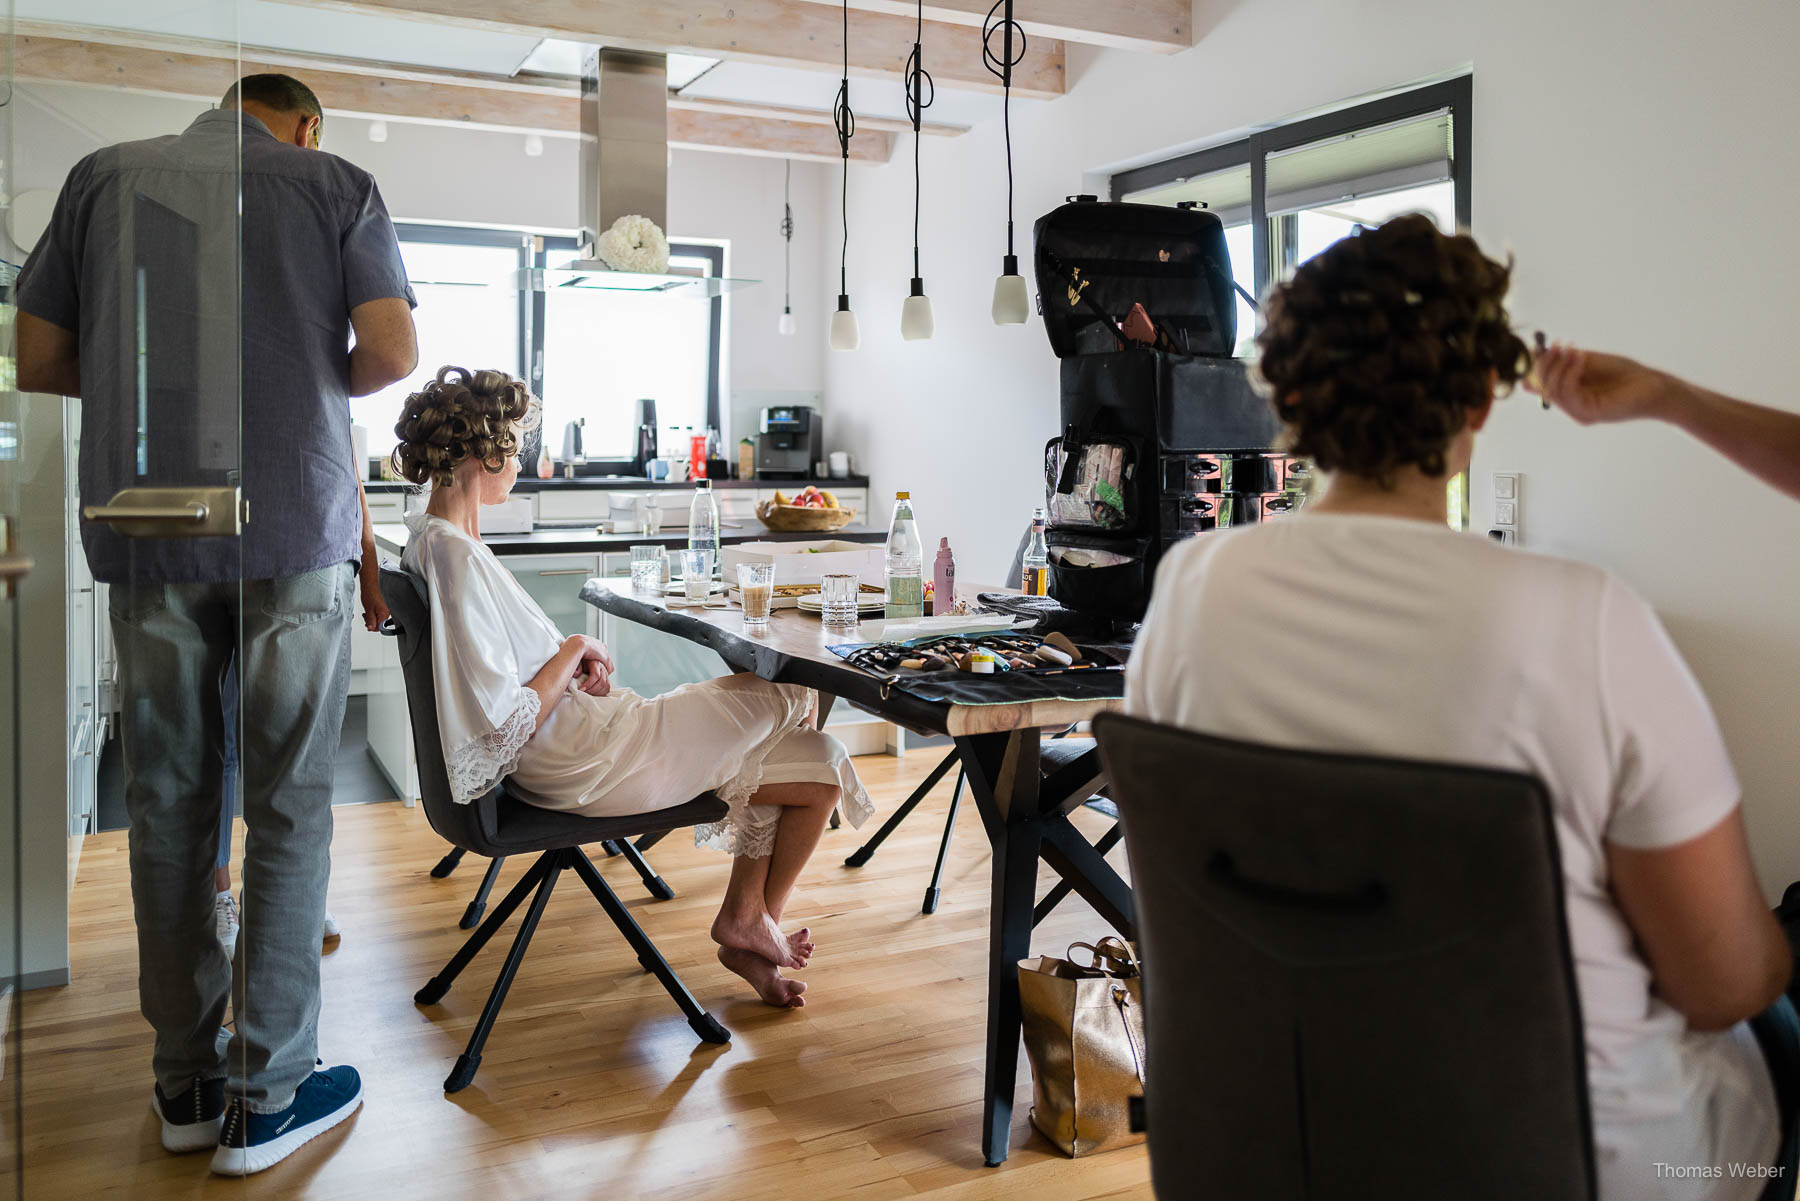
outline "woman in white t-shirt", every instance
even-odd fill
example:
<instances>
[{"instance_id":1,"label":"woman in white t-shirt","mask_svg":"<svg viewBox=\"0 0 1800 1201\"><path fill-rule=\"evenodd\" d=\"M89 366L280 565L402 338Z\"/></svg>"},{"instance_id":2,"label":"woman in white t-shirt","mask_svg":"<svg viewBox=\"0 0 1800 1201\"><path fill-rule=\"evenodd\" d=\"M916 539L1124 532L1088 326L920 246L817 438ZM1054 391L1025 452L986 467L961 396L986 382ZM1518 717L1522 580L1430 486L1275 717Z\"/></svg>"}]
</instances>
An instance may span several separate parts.
<instances>
[{"instance_id":1,"label":"woman in white t-shirt","mask_svg":"<svg viewBox=\"0 0 1800 1201\"><path fill-rule=\"evenodd\" d=\"M1498 386L1516 383L1530 360L1503 308L1510 268L1485 258L1469 237L1444 237L1426 217L1409 216L1343 240L1306 264L1270 298L1259 369L1295 453L1312 457L1328 482L1299 517L1193 539L1165 558L1128 678L1128 709L1156 721L1264 743L1467 763L1527 771L1543 780L1553 798L1584 1024L1601 1195L1609 1201L1737 1201L1758 1196L1778 1145L1776 1104L1768 1071L1744 1022L1778 997L1790 975L1791 952L1763 900L1748 853L1736 778L1708 703L1646 602L1606 572L1586 564L1513 550L1447 527L1447 482L1466 468Z\"/></svg>"}]
</instances>

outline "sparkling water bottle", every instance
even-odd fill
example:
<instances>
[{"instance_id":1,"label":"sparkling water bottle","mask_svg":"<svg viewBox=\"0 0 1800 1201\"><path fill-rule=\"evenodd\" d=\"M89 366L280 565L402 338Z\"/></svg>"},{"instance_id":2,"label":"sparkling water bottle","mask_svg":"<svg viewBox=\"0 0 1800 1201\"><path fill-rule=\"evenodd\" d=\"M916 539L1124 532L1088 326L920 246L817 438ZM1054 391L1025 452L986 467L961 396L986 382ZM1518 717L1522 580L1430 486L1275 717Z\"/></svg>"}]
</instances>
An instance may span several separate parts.
<instances>
[{"instance_id":1,"label":"sparkling water bottle","mask_svg":"<svg viewBox=\"0 0 1800 1201\"><path fill-rule=\"evenodd\" d=\"M720 516L710 480L702 479L697 482L693 500L691 504L688 543L688 550L710 552L709 571L718 567L720 540Z\"/></svg>"},{"instance_id":2,"label":"sparkling water bottle","mask_svg":"<svg viewBox=\"0 0 1800 1201\"><path fill-rule=\"evenodd\" d=\"M916 526L908 492L897 492L894 513L886 546L886 565L885 618L890 619L915 619L923 616L923 548Z\"/></svg>"}]
</instances>

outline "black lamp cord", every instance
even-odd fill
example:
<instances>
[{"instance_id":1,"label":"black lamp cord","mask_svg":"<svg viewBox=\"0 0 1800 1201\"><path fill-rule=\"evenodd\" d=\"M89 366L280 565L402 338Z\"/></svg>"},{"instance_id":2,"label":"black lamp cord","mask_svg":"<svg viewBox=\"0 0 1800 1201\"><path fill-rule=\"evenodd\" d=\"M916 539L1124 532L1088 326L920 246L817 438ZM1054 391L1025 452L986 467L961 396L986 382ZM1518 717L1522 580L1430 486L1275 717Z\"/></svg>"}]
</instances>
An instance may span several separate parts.
<instances>
[{"instance_id":1,"label":"black lamp cord","mask_svg":"<svg viewBox=\"0 0 1800 1201\"><path fill-rule=\"evenodd\" d=\"M906 111L912 123L915 135L914 271L913 294L922 294L922 274L920 270L920 144L922 140L922 121L924 110L935 102L935 84L930 74L924 67L922 57L923 15L923 0L919 0L916 39L912 52L907 61L905 71L906 97Z\"/></svg>"},{"instance_id":2,"label":"black lamp cord","mask_svg":"<svg viewBox=\"0 0 1800 1201\"><path fill-rule=\"evenodd\" d=\"M841 206L843 239L840 262L840 309L847 307L847 257L848 235L847 200L848 166L850 141L855 133L855 116L850 106L848 72L848 0L844 0L843 14L844 71L834 108L834 121L843 163Z\"/></svg>"},{"instance_id":3,"label":"black lamp cord","mask_svg":"<svg viewBox=\"0 0 1800 1201\"><path fill-rule=\"evenodd\" d=\"M1013 67L1022 61L1028 44L1024 30L1013 20L1013 0L996 0L983 24L983 61L988 70L1001 80L1003 89L1003 123L1005 139L1008 184L1006 274L1016 274L1016 256L1014 250L1014 186L1010 120L1010 92ZM1001 33L1003 42L1001 52L997 55L991 46L995 33Z\"/></svg>"},{"instance_id":4,"label":"black lamp cord","mask_svg":"<svg viewBox=\"0 0 1800 1201\"><path fill-rule=\"evenodd\" d=\"M781 225L781 232L784 239L784 312L791 311L791 245L794 229L794 224L791 203L791 160L786 160L784 178L784 215Z\"/></svg>"}]
</instances>

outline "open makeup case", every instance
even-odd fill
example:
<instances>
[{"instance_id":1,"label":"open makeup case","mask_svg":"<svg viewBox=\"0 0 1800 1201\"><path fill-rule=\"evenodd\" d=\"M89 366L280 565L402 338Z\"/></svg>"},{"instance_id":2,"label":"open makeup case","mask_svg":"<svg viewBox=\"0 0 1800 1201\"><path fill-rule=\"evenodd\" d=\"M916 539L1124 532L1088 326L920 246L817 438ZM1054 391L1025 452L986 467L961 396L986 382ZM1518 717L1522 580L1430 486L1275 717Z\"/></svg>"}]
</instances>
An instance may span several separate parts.
<instances>
[{"instance_id":1,"label":"open makeup case","mask_svg":"<svg viewBox=\"0 0 1800 1201\"><path fill-rule=\"evenodd\" d=\"M1046 445L1044 466L1052 597L1071 610L1120 623L1137 622L1147 606L1157 563L1170 545L1189 536L1292 512L1303 502L1307 465L1274 449L1278 426L1270 407L1249 385L1245 363L1232 357L1237 341L1237 304L1222 222L1205 209L1104 202L1079 196L1039 219L1035 227L1035 267L1045 331L1061 363L1060 432Z\"/></svg>"}]
</instances>

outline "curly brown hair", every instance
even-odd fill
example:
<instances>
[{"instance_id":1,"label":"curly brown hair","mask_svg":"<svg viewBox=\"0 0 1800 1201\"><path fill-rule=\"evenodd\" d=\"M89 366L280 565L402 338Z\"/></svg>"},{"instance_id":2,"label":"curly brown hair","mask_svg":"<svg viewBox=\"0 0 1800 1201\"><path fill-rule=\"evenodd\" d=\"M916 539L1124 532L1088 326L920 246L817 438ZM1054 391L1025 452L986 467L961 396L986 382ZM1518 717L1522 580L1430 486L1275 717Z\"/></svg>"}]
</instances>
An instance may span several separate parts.
<instances>
[{"instance_id":1,"label":"curly brown hair","mask_svg":"<svg viewBox=\"0 0 1800 1201\"><path fill-rule=\"evenodd\" d=\"M1256 374L1286 430L1287 449L1314 460L1322 471L1342 470L1392 487L1396 471L1413 464L1432 476L1445 474L1447 449L1470 416L1492 400L1489 371L1509 390L1529 369L1531 352L1511 328L1504 303L1512 265L1487 258L1470 236L1441 234L1430 218L1413 213L1343 239L1303 265L1269 297Z\"/></svg>"},{"instance_id":2,"label":"curly brown hair","mask_svg":"<svg viewBox=\"0 0 1800 1201\"><path fill-rule=\"evenodd\" d=\"M507 460L519 453L521 435L536 426L537 404L523 382L503 372L444 366L432 382L407 397L394 433L401 440L391 456L394 468L402 478L419 485L447 486L459 464L471 459L479 460L490 474L502 472Z\"/></svg>"}]
</instances>

